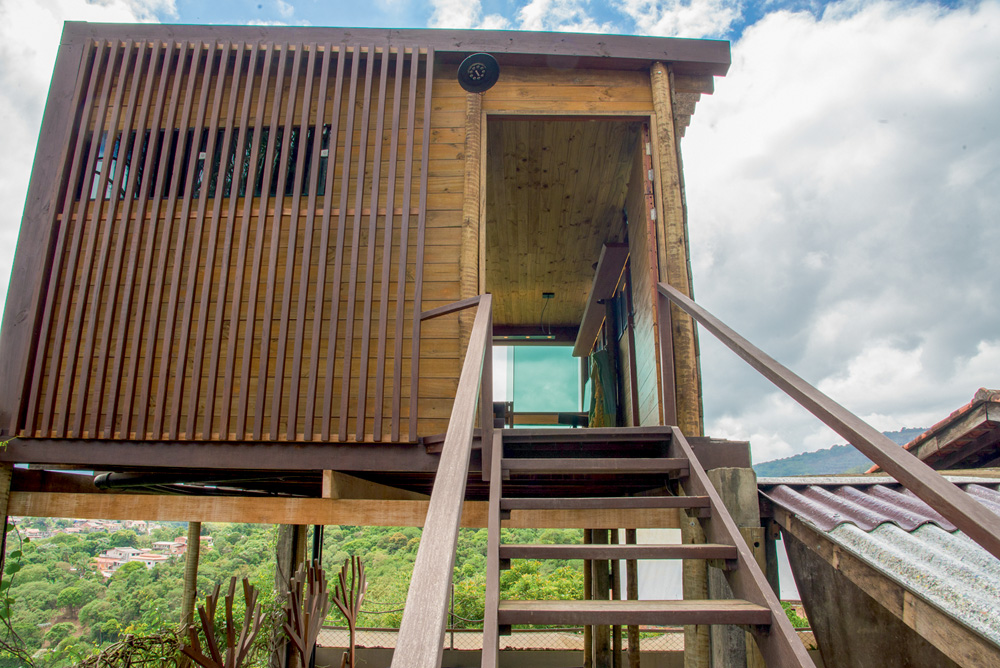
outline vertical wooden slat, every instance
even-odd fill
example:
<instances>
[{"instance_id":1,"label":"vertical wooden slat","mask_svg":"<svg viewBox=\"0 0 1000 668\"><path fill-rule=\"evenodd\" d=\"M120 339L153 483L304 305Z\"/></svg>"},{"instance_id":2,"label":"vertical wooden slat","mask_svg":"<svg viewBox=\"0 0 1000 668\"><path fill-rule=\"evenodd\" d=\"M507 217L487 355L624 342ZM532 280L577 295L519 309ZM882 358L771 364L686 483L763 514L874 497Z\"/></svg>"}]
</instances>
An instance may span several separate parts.
<instances>
[{"instance_id":1,"label":"vertical wooden slat","mask_svg":"<svg viewBox=\"0 0 1000 668\"><path fill-rule=\"evenodd\" d=\"M338 147L344 70L346 58L344 49L338 49L334 93L331 103L331 126L327 160L327 170L325 181L323 218L321 226L315 302L310 358L311 360L305 412L305 429L304 436L306 440L312 440L316 410L316 399L319 375L320 346L325 300L326 271L330 228L333 204L333 187ZM320 431L325 429L328 437L328 427L321 426ZM323 424L329 424L325 418Z\"/></svg>"},{"instance_id":2,"label":"vertical wooden slat","mask_svg":"<svg viewBox=\"0 0 1000 668\"><path fill-rule=\"evenodd\" d=\"M82 157L93 106L93 101L105 48L105 44L94 45L88 41L87 48L89 55L81 64L76 83L78 92L73 101L75 111L83 97L82 112L76 122L78 126L74 151L65 155L65 160L72 162L63 200L60 223L54 224L56 241L52 262L52 277L60 276L62 272L65 244L71 230L69 223L73 209L75 188L80 176ZM46 415L39 425L37 420L41 393L42 378L46 367L47 353L50 340L49 334L55 308L59 281L53 278L48 283L39 333L39 347L32 372L31 387L25 430L34 437L38 428L49 429L49 419ZM11 430L14 434L17 419L15 413ZM80 95L86 81L86 96Z\"/></svg>"},{"instance_id":3,"label":"vertical wooden slat","mask_svg":"<svg viewBox=\"0 0 1000 668\"><path fill-rule=\"evenodd\" d=\"M344 342L341 399L339 417L339 439L344 442L347 437L349 414L350 388L353 369L353 345L358 263L359 257L363 200L370 115L371 92L374 69L375 49L373 45L368 48L361 120L361 129L359 141L355 190L355 202L352 232L351 257Z\"/></svg>"},{"instance_id":4,"label":"vertical wooden slat","mask_svg":"<svg viewBox=\"0 0 1000 668\"><path fill-rule=\"evenodd\" d=\"M187 285L178 344L177 360L170 359L170 365L174 371L174 386L169 405L170 411L169 440L177 439L182 410L187 363L190 350L190 332L197 285L205 218L215 152L224 89L227 82L226 75L232 43L227 41L221 49L215 48L208 52L203 79L206 90L212 74L214 60L218 58L211 118L209 122L194 231L189 244L184 243L183 253L191 258L187 266ZM200 122L195 131L191 152L192 163L195 167L191 171L189 188L186 192L186 200L193 199L196 183L201 137L204 131ZM213 263L205 263L203 295L209 290L213 271L215 242L217 234L218 209L215 205L214 225L208 248ZM197 401L194 409L189 409L185 435L189 439L193 438ZM175 266L175 277L180 277L182 264L178 255ZM204 338L202 334L196 343L198 352L204 349ZM221 204L221 193L217 193L216 203ZM239 86L233 84L232 91L236 91ZM166 384L161 377L161 386ZM178 250L182 248L179 241Z\"/></svg>"},{"instance_id":5,"label":"vertical wooden slat","mask_svg":"<svg viewBox=\"0 0 1000 668\"><path fill-rule=\"evenodd\" d=\"M210 368L209 382L202 396L201 385L212 284L216 259L221 211L224 196L225 178L228 168L233 133L236 126L236 109L241 80L245 86L238 146L234 160L233 180L230 184L229 213L225 221L225 238L220 275L219 304L223 306L228 280L228 272L236 203L238 199L238 181L242 160L245 132L245 121L248 110L253 77L252 65L247 77L242 76L243 68L248 59L246 42L239 42L230 81L230 91L214 198L203 284L201 290L195 351L193 365L186 431L188 439L197 437L196 421L200 399L204 398L206 408L203 426L203 438L212 438L212 430L216 384L214 375L217 371L222 309L217 309L216 327L213 333L214 368ZM210 185L213 176L211 165L203 176L201 197L208 197L206 181ZM225 66L229 63L226 55L220 66L220 81L225 80ZM214 160L214 151L206 151L206 163ZM217 123L211 133L217 136Z\"/></svg>"},{"instance_id":6,"label":"vertical wooden slat","mask_svg":"<svg viewBox=\"0 0 1000 668\"><path fill-rule=\"evenodd\" d=\"M106 409L103 398L104 363L109 342L106 332L99 352L101 359L97 366L98 379L94 386L98 402L96 406L88 406L88 397L91 385L91 367L95 351L95 340L99 320L103 313L106 326L101 330L107 332L112 319L114 299L105 301L102 297L113 239L119 239L118 249L124 248L125 230L127 226L127 209L117 221L116 217L127 155L132 144L131 134L146 48L138 47L129 39L122 61L118 86L120 90L125 88L124 84L134 52L135 58L129 96L120 134L117 121L110 127L106 144L103 171L108 173L114 150L113 139L120 136L110 199L102 225L103 237L98 260L94 289L90 291L92 299L87 321L88 328L81 357L82 365L77 400L78 410L75 431L78 435L83 435L85 426L89 427L87 434L95 438L102 408ZM114 294L118 291L117 274L109 287ZM103 201L105 190L97 193ZM89 418L88 425L84 425L84 417Z\"/></svg>"},{"instance_id":7,"label":"vertical wooden slat","mask_svg":"<svg viewBox=\"0 0 1000 668\"><path fill-rule=\"evenodd\" d=\"M311 110L315 69L317 57L317 43L309 44L306 59L306 81L300 114L298 145L287 250L281 312L274 378L276 387L272 390L272 405L270 434L276 439L280 432L281 408L284 392L284 374L287 350L290 309L293 298L293 286L300 214L301 195L305 163L306 145ZM288 416L286 432L288 440L295 440L297 431L297 416L291 412ZM304 237L304 252L312 242L310 234ZM297 331L302 331L304 324L301 318L296 320ZM293 380L290 394L297 394L297 385ZM308 286L306 282L301 284L302 298ZM308 264L303 267L303 276L308 276ZM321 135L322 128L318 127L313 136ZM290 137L291 126L285 128Z\"/></svg>"},{"instance_id":8,"label":"vertical wooden slat","mask_svg":"<svg viewBox=\"0 0 1000 668\"><path fill-rule=\"evenodd\" d=\"M352 60L351 75L347 109L347 123L345 131L345 141L341 180L337 238L334 264L333 281L334 291L331 297L330 331L328 337L323 420L321 430L321 438L325 441L330 439L332 428L332 411L334 395L334 375L336 368L336 357L339 322L340 300L342 281L343 254L350 175L351 156L353 148L354 111L360 60L360 47L352 47L350 51Z\"/></svg>"},{"instance_id":9,"label":"vertical wooden slat","mask_svg":"<svg viewBox=\"0 0 1000 668\"><path fill-rule=\"evenodd\" d=\"M244 337L240 397L237 415L237 437L241 439L245 437L247 426L252 355L254 347L256 311L260 290L260 277L266 228L266 222L276 134L279 126L282 97L288 50L286 46L281 49L278 66L278 75L275 82L273 100L270 118L270 126L259 204L257 231L250 285L251 291L248 297L249 312L246 317L246 331ZM258 390L263 378L258 374ZM235 311L238 318L240 311ZM252 188L248 182L247 189ZM234 310L238 307L234 303Z\"/></svg>"},{"instance_id":10,"label":"vertical wooden slat","mask_svg":"<svg viewBox=\"0 0 1000 668\"><path fill-rule=\"evenodd\" d=\"M400 226L400 257L398 263L397 285L396 330L394 337L393 399L392 403L393 409L391 431L391 440L395 442L400 441L401 405L403 328L409 235L409 222L411 203L413 150L415 126L415 114L419 65L419 49L413 48L411 56L407 121L407 140L404 161L404 183L402 216ZM419 309L414 306L414 321L418 318ZM429 134L429 128L424 128L425 135Z\"/></svg>"},{"instance_id":11,"label":"vertical wooden slat","mask_svg":"<svg viewBox=\"0 0 1000 668\"><path fill-rule=\"evenodd\" d=\"M373 439L377 442L382 440L382 425L383 417L385 362L389 292L389 285L391 277L392 243L395 216L394 213L398 156L398 145L403 77L403 67L405 60L405 52L402 48L397 52L394 80L394 90L389 155L389 170L387 180L386 214L384 224L381 287L379 306L379 323L374 402L374 422ZM404 206L410 206L407 201Z\"/></svg>"},{"instance_id":12,"label":"vertical wooden slat","mask_svg":"<svg viewBox=\"0 0 1000 668\"><path fill-rule=\"evenodd\" d=\"M255 184L258 176L258 168L264 117L275 45L269 44L264 47L266 53L258 95L252 139L253 147L245 189L240 238L235 275L235 287L230 318L230 331L228 339L226 373L221 410L223 418L220 427L223 438L228 438L230 432L228 427L232 406L234 376L236 365L236 348L239 337L239 325L243 318L242 296L250 231L250 223ZM246 330L244 341L240 397L237 403L236 437L241 440L245 434L246 410L249 382L246 369L249 369L254 323L253 317L256 307L256 282L250 284L252 290L245 322ZM260 215L257 224L258 234L255 248L259 256L262 243L262 232L266 219ZM279 72L283 72L284 54L284 49L279 59ZM255 256L254 265L259 273L259 261ZM266 202L266 194L262 191L262 202Z\"/></svg>"},{"instance_id":13,"label":"vertical wooden slat","mask_svg":"<svg viewBox=\"0 0 1000 668\"><path fill-rule=\"evenodd\" d=\"M87 304L92 296L95 307L99 302L99 291L95 297L90 287L99 236L105 236L110 242L110 233L112 202L105 206L105 196L109 182L110 166L120 120L128 66L134 45L130 40L122 51L120 67L114 51L106 72L113 76L115 90L110 119L106 123L103 133L104 153L96 192L90 208L90 218L81 276L75 302L75 313L69 332L71 342L67 350L68 369L64 374L62 382L65 391L60 432L81 436L87 399L94 330L88 327L91 338L90 353L80 347L86 321ZM77 401L73 403L72 392L77 383L79 370L79 391ZM75 405L75 419L69 427L68 418ZM104 95L109 95L111 82L106 79ZM87 201L88 194L81 193L81 206ZM113 50L118 50L120 45L117 39ZM95 140L99 132L95 123ZM106 122L102 115L98 122Z\"/></svg>"},{"instance_id":14,"label":"vertical wooden slat","mask_svg":"<svg viewBox=\"0 0 1000 668\"><path fill-rule=\"evenodd\" d=\"M161 331L154 328L152 333L158 338L162 334L163 338L153 426L154 438L159 438L167 431L169 440L176 440L177 403L168 403L167 391L171 375L175 377L175 385L183 383L183 367L179 368L173 353L175 330L177 326L178 302L183 273L184 260L189 251L188 232L200 143L204 128L216 49L214 44L202 45L205 55L205 64L202 70L200 57L192 65L189 75L194 82L201 68L201 88L184 178L186 184L179 179L172 184L171 197L176 198L184 186L179 219L179 226L174 254L168 306L164 326ZM188 124L182 123L178 144L178 154L185 140ZM200 252L200 239L194 239L193 244L196 254ZM199 220L203 220L203 204L198 204ZM169 410L171 420L165 429L164 422ZM173 215L175 210L172 204L167 209L168 215ZM175 163L184 160L175 154ZM154 304L162 304L161 299L155 299Z\"/></svg>"},{"instance_id":15,"label":"vertical wooden slat","mask_svg":"<svg viewBox=\"0 0 1000 668\"><path fill-rule=\"evenodd\" d=\"M262 437L263 431L265 402L268 390L268 379L271 331L272 327L278 256L284 205L283 204L296 102L303 46L299 44L295 48L290 89L285 106L284 127L272 221L271 243L269 251L268 274L265 298L263 326L261 339L253 440L258 440ZM278 378L277 389L271 393L281 395L281 382ZM272 439L278 436L273 430L268 434Z\"/></svg>"},{"instance_id":16,"label":"vertical wooden slat","mask_svg":"<svg viewBox=\"0 0 1000 668\"><path fill-rule=\"evenodd\" d=\"M153 107L153 119L149 126L149 135L140 188L133 242L126 278L127 289L117 328L118 345L116 349L114 371L111 378L111 386L114 392L120 392L112 404L111 412L121 415L121 436L127 439L131 434L132 418L135 395L134 390L139 357L139 350L147 298L156 228L155 222L147 224L146 211L156 183L151 182L155 150L164 109L171 66L177 46L172 40L164 53L160 70L157 94ZM137 312L133 318L130 308L135 290L135 277L139 260L139 247L145 231L146 243L140 288L135 300ZM129 367L125 382L125 389L120 391L124 369L125 347L130 327L134 327L131 338ZM176 96L171 96L166 123L172 125L177 103ZM158 177L162 181L167 156L165 151L160 155ZM178 56L178 71L182 66L187 46L183 45ZM154 201L152 220L156 221L158 204ZM180 76L174 76L174 93L180 84ZM125 401L122 411L117 408L119 397ZM109 431L114 427L105 423Z\"/></svg>"},{"instance_id":17,"label":"vertical wooden slat","mask_svg":"<svg viewBox=\"0 0 1000 668\"><path fill-rule=\"evenodd\" d=\"M69 255L69 265L63 274L64 280L58 315L54 323L55 328L53 336L54 349L50 363L43 423L50 432L54 430L57 436L65 435L70 404L72 371L68 372L64 393L59 392L62 361L67 336L69 312L75 281L89 198L95 176L95 166L104 126L112 75L120 44L114 42L103 70L104 75L99 98L99 108L93 124L90 149L84 173L83 184L72 231L73 235ZM56 399L60 394L64 397L60 412L58 425L53 424ZM75 363L75 346L68 348L68 358ZM72 190L66 195L69 202L73 199ZM81 288L81 293L85 294L87 289ZM86 125L80 131L86 133Z\"/></svg>"},{"instance_id":18,"label":"vertical wooden slat","mask_svg":"<svg viewBox=\"0 0 1000 668\"><path fill-rule=\"evenodd\" d=\"M109 283L111 293L107 301L109 311L106 317L102 334L103 344L97 370L98 374L96 387L102 396L102 401L105 408L102 426L93 428L100 438L114 438L115 419L120 390L122 360L127 333L125 324L130 310L135 270L144 224L145 197L141 195L137 219L132 219L136 190L140 182L138 170L148 124L151 101L162 44L157 41L150 50L145 44L141 53L149 53L147 64L141 67L137 66L132 85L135 90L140 79L145 79L145 85L138 115L134 123L135 131L135 140L131 142L128 181L124 196L118 247ZM126 276L123 299L119 302L119 289L126 247L130 250L130 261ZM112 340L114 343L114 369L109 379L109 385L105 388L108 360ZM142 174L147 174L153 151L148 147ZM112 331L115 322L114 311L119 311L118 326L112 339ZM96 423L99 417L95 412L94 417Z\"/></svg>"},{"instance_id":19,"label":"vertical wooden slat","mask_svg":"<svg viewBox=\"0 0 1000 668\"><path fill-rule=\"evenodd\" d=\"M431 130L430 122L434 59L434 48L428 48L425 69L425 84L420 186L418 220L418 232L416 254L416 265L414 283L414 305L411 365L411 385L409 419L409 439L414 440L417 434L420 337L420 322L419 313L421 312L423 271L428 180L429 145Z\"/></svg>"},{"instance_id":20,"label":"vertical wooden slat","mask_svg":"<svg viewBox=\"0 0 1000 668\"><path fill-rule=\"evenodd\" d=\"M199 42L194 45L187 75L187 88L179 125L167 124L162 152L165 158L170 153L171 135L170 128L180 128L173 163L173 169L170 177L165 210L165 221L160 232L161 245L156 270L152 303L153 307L149 319L149 329L145 346L141 393L139 398L137 427L138 437L145 438L147 434L147 424L151 407L160 413L159 421L162 425L162 404L151 406L152 376L159 330L161 303L167 271L167 261L172 235L177 193L180 186L180 171L183 160L183 151L193 100L196 77L195 72L204 46ZM159 172L158 176L157 193L152 220L153 229L161 227L159 217L167 181L166 174ZM186 60L182 52L175 74L172 105L178 96L180 83L185 80L184 72ZM158 434L154 423L154 437L162 437L162 430ZM161 354L169 356L169 350L161 349ZM167 167L163 160L160 166Z\"/></svg>"},{"instance_id":21,"label":"vertical wooden slat","mask_svg":"<svg viewBox=\"0 0 1000 668\"><path fill-rule=\"evenodd\" d=\"M297 424L302 370L304 333L306 328L306 311L316 213L324 122L326 118L326 106L332 45L326 45L323 51L310 169L309 193L307 208L296 317L297 326L293 352L292 383L289 394L288 425ZM310 380L307 385L308 395L303 426L303 438L308 441L312 438L314 398L316 368L318 364L318 328L322 315L325 251L328 235L324 233L321 240L323 256L318 269L322 278L317 279L313 313L313 355L309 358ZM324 220L329 221L329 203L332 198L332 157L335 153L336 138L331 136L327 160L328 184L324 194L325 205ZM339 92L342 69L340 65L332 105L334 118L339 117ZM289 430L289 438L296 436Z\"/></svg>"},{"instance_id":22,"label":"vertical wooden slat","mask_svg":"<svg viewBox=\"0 0 1000 668\"><path fill-rule=\"evenodd\" d=\"M359 383L357 397L356 440L360 441L364 440L367 402L371 324L375 255L377 244L378 209L381 169L386 91L390 53L388 48L383 52L382 59L376 116L375 151L372 162L372 177L370 201L369 227L367 241L365 295L362 319L361 352L359 371ZM385 217L386 221L391 220L392 210L387 208ZM379 403L379 397L375 396L375 403ZM382 263L388 263L387 259L383 257ZM387 184L387 188L391 189L393 184Z\"/></svg>"}]
</instances>

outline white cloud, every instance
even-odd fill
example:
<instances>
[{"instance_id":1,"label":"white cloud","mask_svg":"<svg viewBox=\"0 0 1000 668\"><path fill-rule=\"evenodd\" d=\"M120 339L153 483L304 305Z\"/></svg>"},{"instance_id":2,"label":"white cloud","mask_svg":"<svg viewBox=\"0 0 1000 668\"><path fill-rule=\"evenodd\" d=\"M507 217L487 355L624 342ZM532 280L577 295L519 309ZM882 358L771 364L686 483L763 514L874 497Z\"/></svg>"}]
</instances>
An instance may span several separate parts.
<instances>
[{"instance_id":1,"label":"white cloud","mask_svg":"<svg viewBox=\"0 0 1000 668\"><path fill-rule=\"evenodd\" d=\"M599 22L590 15L590 2L586 0L531 0L518 11L518 24L520 29L538 31L583 32L616 32L614 25L607 22Z\"/></svg>"},{"instance_id":2,"label":"white cloud","mask_svg":"<svg viewBox=\"0 0 1000 668\"><path fill-rule=\"evenodd\" d=\"M286 19L290 19L294 15L295 9L293 5L283 0L275 0L276 9L279 15Z\"/></svg>"},{"instance_id":3,"label":"white cloud","mask_svg":"<svg viewBox=\"0 0 1000 668\"><path fill-rule=\"evenodd\" d=\"M0 164L0 216L0 297L6 298L11 266L43 109L64 21L121 22L153 21L159 16L177 16L173 0L103 0L99 2L87 2L83 0L36 0L28 2L9 0L0 3L0 125L3 129L5 158Z\"/></svg>"},{"instance_id":4,"label":"white cloud","mask_svg":"<svg viewBox=\"0 0 1000 668\"><path fill-rule=\"evenodd\" d=\"M619 0L613 4L620 11L632 19L635 24L635 32L646 35L695 38L724 36L741 16L741 3L737 0Z\"/></svg>"},{"instance_id":5,"label":"white cloud","mask_svg":"<svg viewBox=\"0 0 1000 668\"><path fill-rule=\"evenodd\" d=\"M433 13L428 27L435 28L468 29L474 27L478 21L481 14L481 2L477 0L432 0Z\"/></svg>"},{"instance_id":6,"label":"white cloud","mask_svg":"<svg viewBox=\"0 0 1000 668\"><path fill-rule=\"evenodd\" d=\"M1000 239L1000 114L1000 58L1000 3L990 2L948 10L935 5L851 2L829 5L822 17L779 10L760 19L734 46L730 75L717 81L715 96L703 98L683 144L696 294L699 300L748 338L881 429L928 426L967 401L979 386L1000 386L1000 366L995 362L1000 326L1000 281L993 258ZM771 386L702 334L708 433L761 437L753 444L757 461L842 442L805 413L790 412Z\"/></svg>"}]
</instances>

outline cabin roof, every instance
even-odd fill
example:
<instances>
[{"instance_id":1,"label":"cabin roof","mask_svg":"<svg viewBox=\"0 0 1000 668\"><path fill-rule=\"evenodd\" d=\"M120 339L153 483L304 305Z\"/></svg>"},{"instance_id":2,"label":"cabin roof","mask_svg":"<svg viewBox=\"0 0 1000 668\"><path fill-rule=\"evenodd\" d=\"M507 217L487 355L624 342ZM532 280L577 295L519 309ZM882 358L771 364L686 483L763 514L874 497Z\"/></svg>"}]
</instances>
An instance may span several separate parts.
<instances>
[{"instance_id":1,"label":"cabin roof","mask_svg":"<svg viewBox=\"0 0 1000 668\"><path fill-rule=\"evenodd\" d=\"M350 44L367 41L377 47L414 46L433 48L442 62L457 62L471 53L488 52L497 58L501 65L540 66L569 69L611 69L634 70L647 69L656 61L672 63L674 71L682 74L723 76L727 73L731 62L729 41L639 36L515 31L321 27L142 24L117 24L66 22L63 41L73 38L108 39L125 36L133 39L173 37L228 40L265 41L275 39L288 42Z\"/></svg>"},{"instance_id":2,"label":"cabin roof","mask_svg":"<svg viewBox=\"0 0 1000 668\"><path fill-rule=\"evenodd\" d=\"M810 484L809 479L763 479L762 492L767 499L810 525L839 547L850 552L889 579L924 599L945 613L995 643L1000 642L1000 598L995 587L984 584L1000 582L1000 562L911 493L889 479L885 484ZM1000 512L1000 484L997 480L948 477L993 512Z\"/></svg>"}]
</instances>

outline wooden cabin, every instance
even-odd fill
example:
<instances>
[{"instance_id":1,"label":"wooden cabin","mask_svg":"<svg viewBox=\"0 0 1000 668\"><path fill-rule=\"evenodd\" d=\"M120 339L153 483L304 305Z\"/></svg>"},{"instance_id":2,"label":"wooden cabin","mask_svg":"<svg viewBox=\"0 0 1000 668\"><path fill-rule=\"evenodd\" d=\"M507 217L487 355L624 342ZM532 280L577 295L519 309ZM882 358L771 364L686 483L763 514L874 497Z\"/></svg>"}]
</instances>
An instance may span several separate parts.
<instances>
[{"instance_id":1,"label":"wooden cabin","mask_svg":"<svg viewBox=\"0 0 1000 668\"><path fill-rule=\"evenodd\" d=\"M742 628L750 630L768 666L810 665L758 564L763 542L747 444L716 441L703 436L695 318L724 340L732 334L692 302L680 141L699 100L731 64L727 42L663 38L511 32L65 24L31 178L0 335L0 457L6 514L309 524L423 525L424 530L394 666L437 666L458 526L489 526L484 665L496 665L497 634L519 623L571 623L591 626L595 665L609 665L609 625L686 624L686 655L707 661L710 624L729 629L711 645L756 657ZM609 596L609 559L685 558L685 601L581 601L559 606L498 601L498 570L511 558L537 557L537 546L502 546L500 523L505 526L584 527L594 544L559 548L593 566L593 599ZM579 358L604 352L603 417L579 429L515 429L494 422L491 351L494 342L568 345ZM599 545L612 528L681 527L684 546ZM465 59L479 52L493 56L500 78L489 88L490 59L473 71ZM887 447L850 423L866 449ZM79 469L101 475L66 475L59 469Z\"/></svg>"}]
</instances>

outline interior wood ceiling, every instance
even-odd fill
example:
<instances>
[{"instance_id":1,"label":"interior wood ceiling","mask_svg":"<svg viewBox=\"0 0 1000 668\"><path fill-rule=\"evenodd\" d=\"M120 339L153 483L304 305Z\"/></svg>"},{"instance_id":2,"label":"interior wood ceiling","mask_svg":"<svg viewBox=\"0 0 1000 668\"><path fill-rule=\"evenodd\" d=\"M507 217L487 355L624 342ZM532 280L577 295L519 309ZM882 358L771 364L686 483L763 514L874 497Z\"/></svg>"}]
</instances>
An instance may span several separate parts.
<instances>
[{"instance_id":1,"label":"interior wood ceiling","mask_svg":"<svg viewBox=\"0 0 1000 668\"><path fill-rule=\"evenodd\" d=\"M486 290L494 295L494 325L540 327L544 305L544 326L577 326L580 322L603 243L624 240L623 206L632 162L638 145L639 123L618 121L510 120L489 120L487 142L485 268ZM542 292L556 293L552 300L543 300Z\"/></svg>"}]
</instances>

